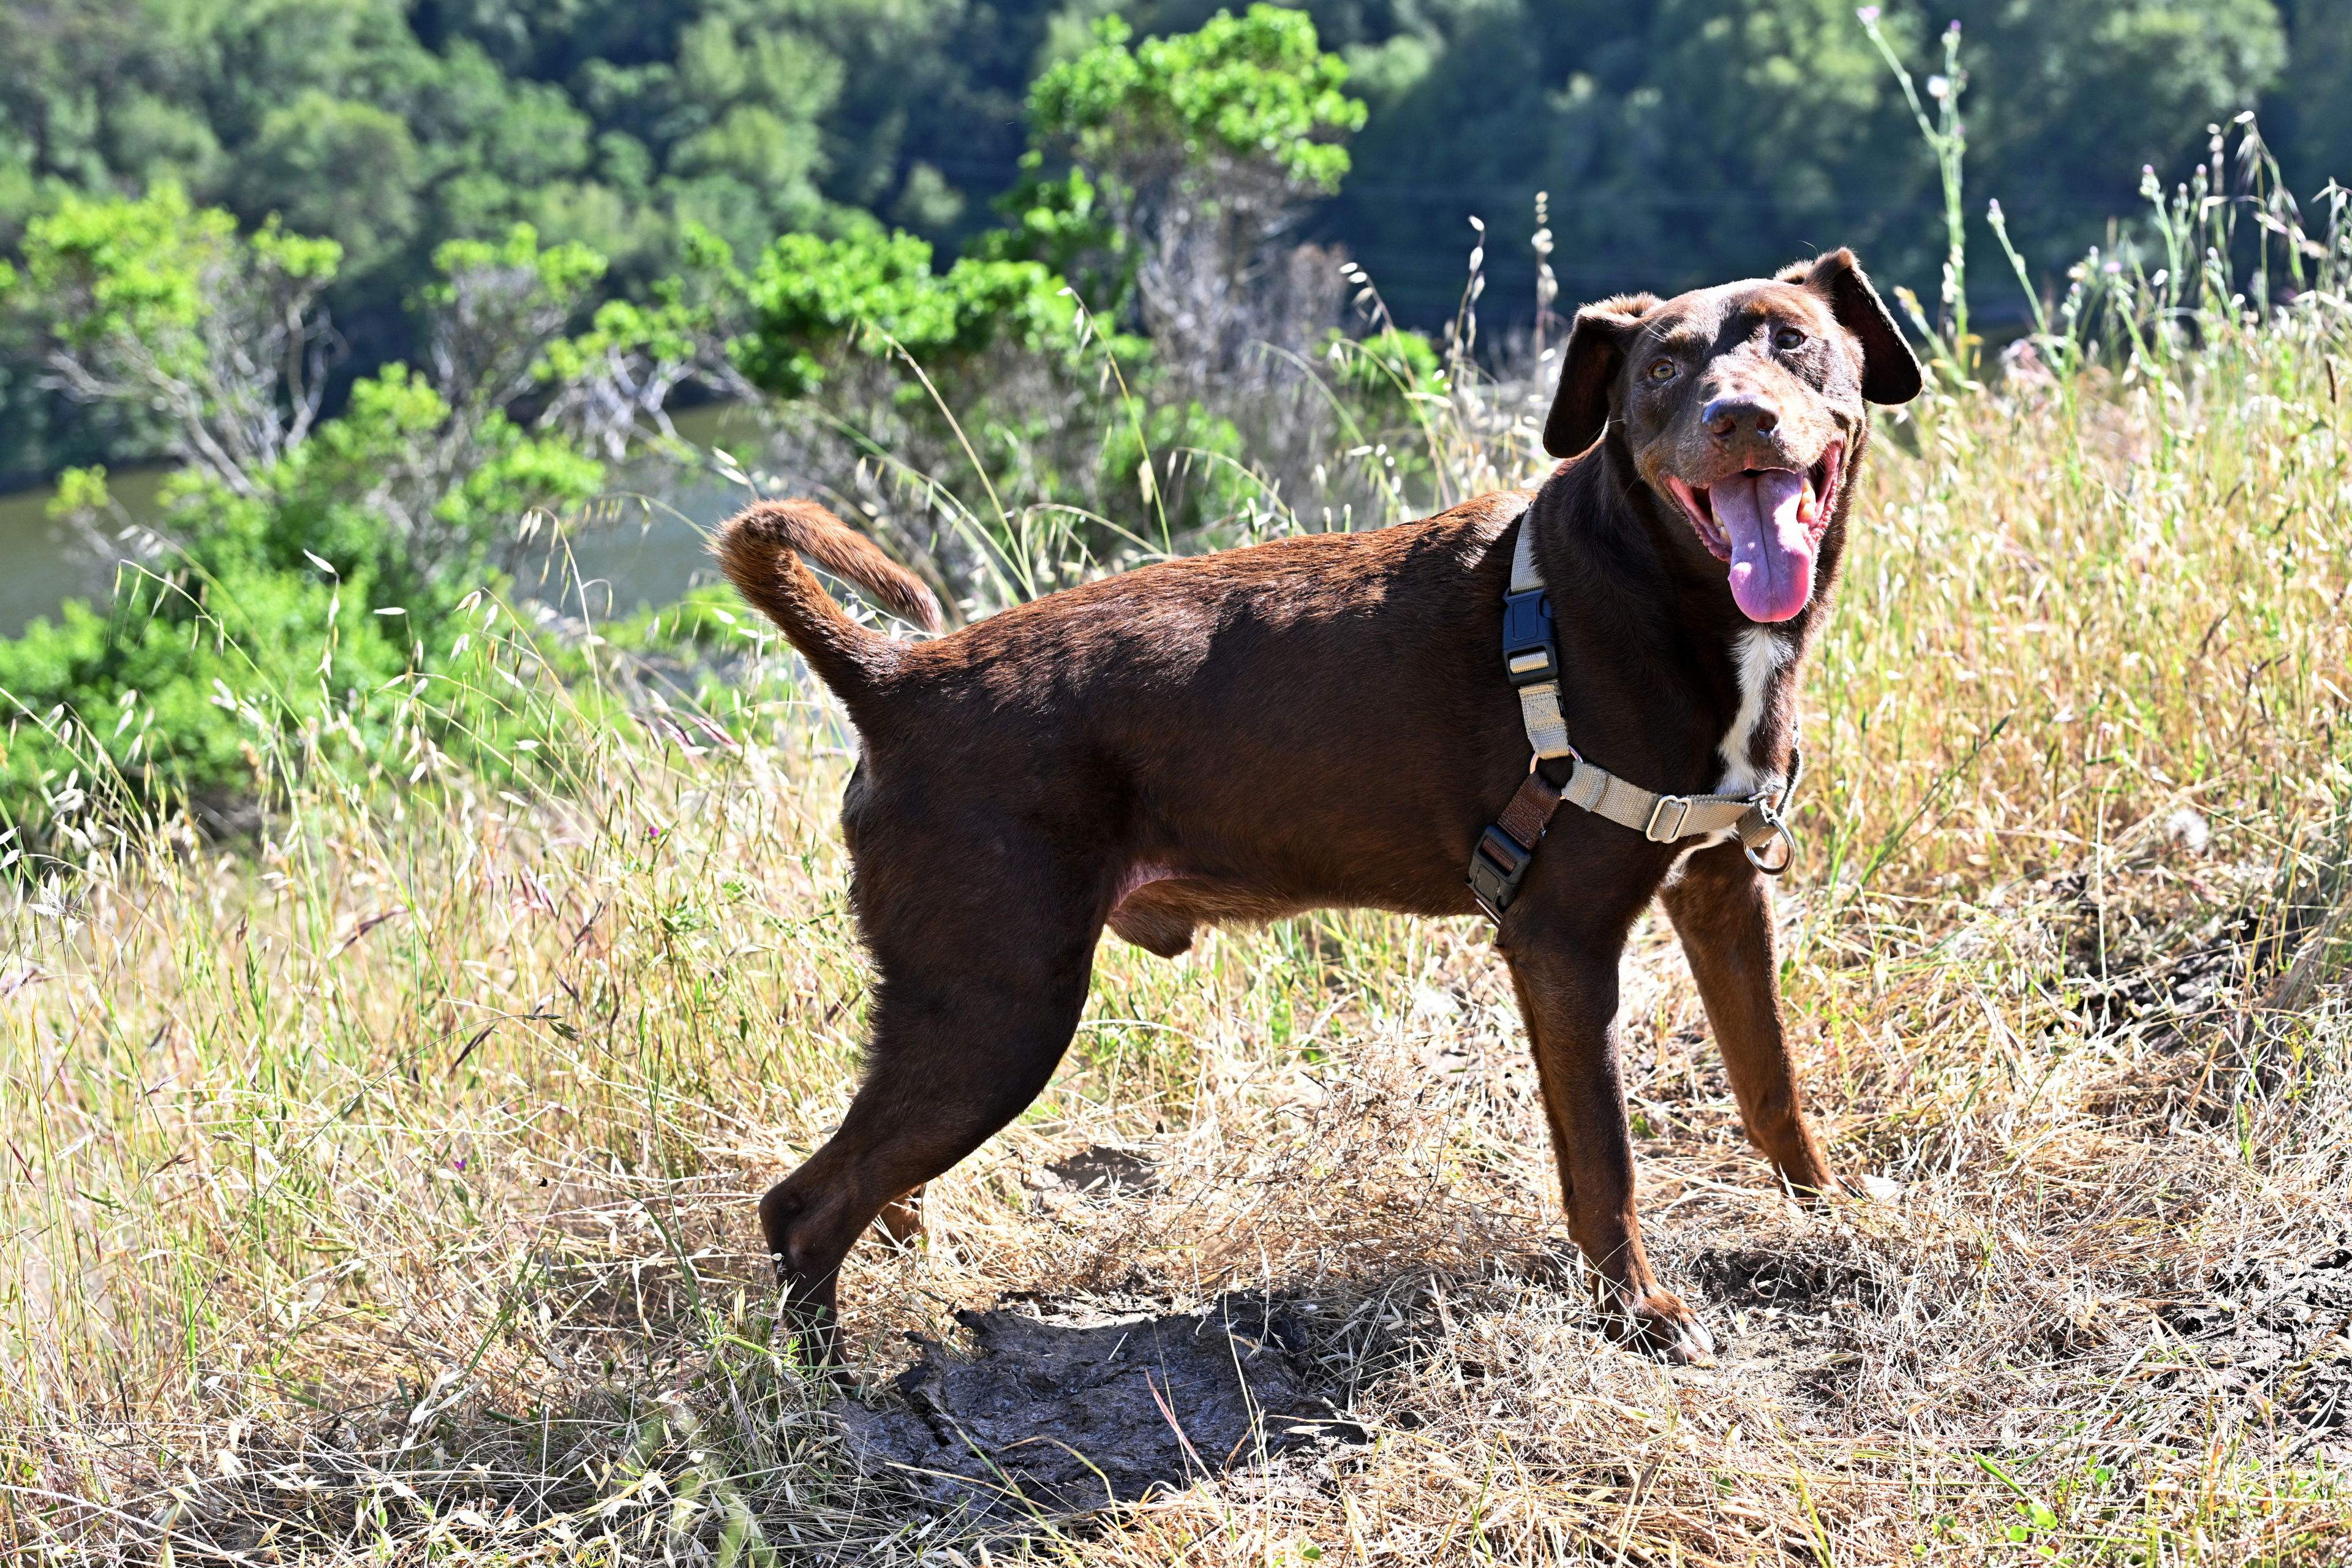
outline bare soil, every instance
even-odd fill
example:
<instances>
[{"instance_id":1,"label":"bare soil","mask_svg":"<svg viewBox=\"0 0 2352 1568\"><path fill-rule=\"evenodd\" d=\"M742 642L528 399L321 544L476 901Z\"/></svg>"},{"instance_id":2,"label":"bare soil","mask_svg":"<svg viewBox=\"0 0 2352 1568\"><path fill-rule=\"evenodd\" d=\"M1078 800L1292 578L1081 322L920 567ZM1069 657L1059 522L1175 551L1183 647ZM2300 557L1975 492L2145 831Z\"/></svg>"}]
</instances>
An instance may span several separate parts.
<instances>
[{"instance_id":1,"label":"bare soil","mask_svg":"<svg viewBox=\"0 0 2352 1568\"><path fill-rule=\"evenodd\" d=\"M897 1475L924 1510L1013 1527L1095 1511L1307 1447L1321 1447L1350 1433L1318 1386L1302 1332L1279 1304L1247 1296L1227 1296L1193 1313L1122 1315L1090 1322L1049 1321L1007 1309L956 1314L972 1338L968 1354L917 1335L921 1355L896 1382L905 1407L876 1410L844 1400L832 1408L868 1472Z\"/></svg>"}]
</instances>

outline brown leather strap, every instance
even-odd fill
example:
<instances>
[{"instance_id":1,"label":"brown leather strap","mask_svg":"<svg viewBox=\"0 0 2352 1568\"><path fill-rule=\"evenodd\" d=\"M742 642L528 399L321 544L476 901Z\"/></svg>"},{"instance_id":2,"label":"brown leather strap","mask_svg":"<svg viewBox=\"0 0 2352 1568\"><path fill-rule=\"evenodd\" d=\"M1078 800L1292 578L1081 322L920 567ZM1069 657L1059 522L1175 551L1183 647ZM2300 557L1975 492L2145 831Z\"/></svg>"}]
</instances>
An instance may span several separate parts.
<instances>
[{"instance_id":1,"label":"brown leather strap","mask_svg":"<svg viewBox=\"0 0 2352 1568\"><path fill-rule=\"evenodd\" d=\"M1530 771L1496 822L1521 848L1532 851L1545 832L1563 796L1550 785L1539 771Z\"/></svg>"}]
</instances>

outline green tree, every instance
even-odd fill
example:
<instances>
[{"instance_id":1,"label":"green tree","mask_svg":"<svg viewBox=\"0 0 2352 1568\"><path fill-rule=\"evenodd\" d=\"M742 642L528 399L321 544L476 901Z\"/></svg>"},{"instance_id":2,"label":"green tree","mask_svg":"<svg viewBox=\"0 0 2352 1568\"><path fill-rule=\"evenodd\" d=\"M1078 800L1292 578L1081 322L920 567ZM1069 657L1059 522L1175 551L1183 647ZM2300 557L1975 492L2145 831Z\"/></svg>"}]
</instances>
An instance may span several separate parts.
<instances>
[{"instance_id":1,"label":"green tree","mask_svg":"<svg viewBox=\"0 0 2352 1568\"><path fill-rule=\"evenodd\" d=\"M1824 244L1861 244L1881 274L1931 285L1939 251L1935 177L1843 0L1314 0L1228 15L1210 0L43 0L0 8L0 250L67 197L140 196L173 183L196 205L337 241L342 259L322 300L349 349L328 398L387 362L423 363L436 249L524 225L609 258L599 294L658 312L661 280L692 271L698 233L750 258L787 230L839 239L867 216L955 254L1039 262L1073 281L1097 312L1150 325L1171 364L1235 385L1261 340L1307 352L1328 297L1278 261L1309 237L1349 246L1406 321L1427 326L1453 314L1474 212L1500 237L1549 190L1559 277L1574 297L1757 270ZM2341 89L2352 46L2341 5L2308 0L1892 0L1887 25L1916 70L1934 68L1932 36L1956 14L1966 27L1972 190L2001 198L2036 265L2054 268L2137 202L2140 164L2177 175L2201 149L2203 126L2262 99L2289 174L2306 195L2352 157ZM0 474L161 449L169 424L131 400L77 404L48 385L40 343L0 340ZM1532 258L1515 244L1492 244L1486 309L1520 317L1531 302Z\"/></svg>"},{"instance_id":2,"label":"green tree","mask_svg":"<svg viewBox=\"0 0 2352 1568\"><path fill-rule=\"evenodd\" d=\"M2273 0L2119 0L2113 4L2019 7L1995 0L1946 1L1963 28L1963 60L1969 71L1968 129L1970 185L1981 196L2000 199L2029 257L2048 276L2059 274L2102 237L2110 216L2136 215L2126 193L2136 193L2145 166L2172 178L2184 174L2204 149L2206 126L2256 106L2284 62L2284 36Z\"/></svg>"},{"instance_id":3,"label":"green tree","mask_svg":"<svg viewBox=\"0 0 2352 1568\"><path fill-rule=\"evenodd\" d=\"M140 195L168 181L254 228L276 214L290 228L335 239L343 258L326 300L353 352L345 375L420 355L424 316L414 308L443 242L499 235L521 222L554 241L582 241L616 263L602 289L639 301L690 260L693 232L714 231L748 256L787 229L836 230L855 204L902 211L924 226L971 227L950 176L904 153L918 121L933 146L959 143L945 121L992 114L1006 179L1017 143L1017 89L1027 61L986 105L961 88L992 28L957 0L709 0L642 5L411 5L404 0L47 0L0 10L0 247L16 243L31 218L66 196ZM134 417L93 433L90 407L46 401L18 343L1 376L0 468L70 455L76 424L99 445L130 455L156 427Z\"/></svg>"},{"instance_id":4,"label":"green tree","mask_svg":"<svg viewBox=\"0 0 2352 1568\"><path fill-rule=\"evenodd\" d=\"M401 249L419 227L419 198L425 176L425 159L408 125L396 114L369 103L338 100L313 87L265 115L250 142L240 151L232 193L240 210L278 216L305 232L333 236L359 270L371 270Z\"/></svg>"},{"instance_id":5,"label":"green tree","mask_svg":"<svg viewBox=\"0 0 2352 1568\"><path fill-rule=\"evenodd\" d=\"M320 408L333 335L315 305L342 260L337 242L288 234L273 222L249 237L239 237L230 213L194 208L177 185L166 182L136 202L66 196L52 213L31 221L23 248L24 275L5 278L8 300L48 335L47 366L70 395L89 403L142 404L163 414L171 455L234 493L254 494L259 474L305 438Z\"/></svg>"},{"instance_id":6,"label":"green tree","mask_svg":"<svg viewBox=\"0 0 2352 1568\"><path fill-rule=\"evenodd\" d=\"M242 237L226 210L194 207L174 185L136 201L69 198L27 228L23 274L6 277L7 301L47 329L51 369L70 393L92 402L140 402L164 413L172 453L185 463L172 519L182 552L223 566L233 541L253 543L241 563L271 570L298 566L306 552L334 554L321 541L367 536L372 558L341 563L414 593L478 558L508 502L530 499L484 475L539 476L554 485L548 500L583 495L597 476L567 458L567 448L520 431L509 410L544 393L552 373L550 353L604 274L604 259L576 243L545 246L524 226L500 242L451 240L436 252L425 374L395 364L357 384L344 418L318 426L331 331L316 304L341 259L335 241L289 235L275 223ZM347 501L366 522L331 527L336 507ZM565 362L585 376L591 361Z\"/></svg>"},{"instance_id":7,"label":"green tree","mask_svg":"<svg viewBox=\"0 0 2352 1568\"><path fill-rule=\"evenodd\" d=\"M1044 148L1066 156L1084 171L1136 257L1135 282L1144 326L1164 358L1194 380L1232 375L1252 345L1297 326L1302 302L1291 292L1253 285L1290 281L1268 253L1292 232L1311 199L1336 192L1350 165L1344 141L1365 123L1366 106L1344 92L1348 67L1320 49L1314 23L1304 14L1258 3L1239 17L1221 9L1196 31L1133 42L1132 29L1116 16L1099 22L1093 48L1045 68L1031 89L1032 131Z\"/></svg>"},{"instance_id":8,"label":"green tree","mask_svg":"<svg viewBox=\"0 0 2352 1568\"><path fill-rule=\"evenodd\" d=\"M966 200L955 182L979 167L1006 180L1020 145L1019 106L1049 6L1038 0L991 5L961 0L425 0L412 11L419 35L438 49L461 40L484 50L509 77L559 85L596 116L599 131L624 134L646 160L640 172L650 179L671 168L674 152L742 105L765 105L788 124L817 126L813 176L826 201L865 208L937 239L985 226L985 209ZM920 208L947 226L909 221Z\"/></svg>"},{"instance_id":9,"label":"green tree","mask_svg":"<svg viewBox=\"0 0 2352 1568\"><path fill-rule=\"evenodd\" d=\"M1307 6L1349 61L1372 112L1354 149L1361 168L1323 221L1350 242L1402 314L1425 321L1449 310L1461 294L1470 214L1503 229L1549 191L1557 275L1574 298L1635 286L1665 289L1769 268L1816 248L1854 243L1882 274L1931 286L1941 254L1936 173L1846 0L1427 0L1408 11L1318 0ZM2252 104L2280 61L2280 26L2270 0L2060 0L2023 7L2000 0L1950 0L1939 7L1897 0L1885 24L1921 76L1935 68L1933 37L1950 18L1964 24L1972 191L2000 198L2040 264L2062 266L2114 216L2134 214L2141 165L2177 170L2202 150L2204 125ZM1532 299L1533 258L1515 247L1489 246L1490 302Z\"/></svg>"},{"instance_id":10,"label":"green tree","mask_svg":"<svg viewBox=\"0 0 2352 1568\"><path fill-rule=\"evenodd\" d=\"M1116 223L1097 187L1082 168L1071 167L1048 175L1042 150L1031 149L1019 161L1020 178L994 202L1003 224L974 237L966 252L983 260L1034 261L1068 282L1091 312L1108 323L1128 320L1134 305L1137 260L1128 235Z\"/></svg>"},{"instance_id":11,"label":"green tree","mask_svg":"<svg viewBox=\"0 0 2352 1568\"><path fill-rule=\"evenodd\" d=\"M822 388L830 369L853 352L883 358L902 351L929 371L954 371L999 342L1011 342L1034 353L1075 349L1076 308L1058 279L1037 262L960 259L942 275L932 270L932 247L915 236L867 228L831 242L811 235L784 235L763 252L747 286L753 329L739 344L738 360L755 384L786 396L803 396Z\"/></svg>"},{"instance_id":12,"label":"green tree","mask_svg":"<svg viewBox=\"0 0 2352 1568\"><path fill-rule=\"evenodd\" d=\"M2282 0L2289 43L2289 61L2264 109L2265 123L2294 188L2308 198L2331 179L2352 187L2352 7L2331 0Z\"/></svg>"},{"instance_id":13,"label":"green tree","mask_svg":"<svg viewBox=\"0 0 2352 1568\"><path fill-rule=\"evenodd\" d=\"M464 647L448 615L460 591L495 565L498 542L527 511L572 506L602 487L604 466L578 449L583 427L646 408L644 389L689 363L720 364L718 310L681 279L645 308L609 301L585 334L569 330L605 273L604 259L576 243L547 245L520 225L500 241L454 240L437 248L423 365L393 364L358 381L339 415L320 416L325 330L317 302L341 258L334 242L289 235L275 224L241 236L227 212L194 206L169 185L141 200L68 200L28 226L23 268L0 278L8 303L46 333L55 371L81 396L158 406L186 464L167 487L164 524L123 539L132 560L103 610L75 605L0 647L0 684L16 721L0 756L0 814L14 817L102 766L143 794L251 790L247 746L253 726L381 725L392 678L437 669ZM61 510L93 529L110 514L101 472L68 473ZM79 724L42 721L51 712L79 715Z\"/></svg>"}]
</instances>

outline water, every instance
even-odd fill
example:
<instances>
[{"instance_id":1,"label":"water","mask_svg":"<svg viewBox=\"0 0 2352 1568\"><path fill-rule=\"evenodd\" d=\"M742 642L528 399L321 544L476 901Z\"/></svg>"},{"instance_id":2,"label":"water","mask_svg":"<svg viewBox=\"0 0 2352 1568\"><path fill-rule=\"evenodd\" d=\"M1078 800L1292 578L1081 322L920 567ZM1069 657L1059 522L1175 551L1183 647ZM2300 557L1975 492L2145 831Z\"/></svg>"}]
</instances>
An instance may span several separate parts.
<instances>
[{"instance_id":1,"label":"water","mask_svg":"<svg viewBox=\"0 0 2352 1568\"><path fill-rule=\"evenodd\" d=\"M697 468L649 458L614 471L609 491L566 525L565 537L551 547L527 548L514 566L518 595L564 600L567 611L579 608L570 587L574 573L589 614L598 619L673 603L691 588L719 579L705 545L711 528L751 499L742 488L721 482L706 465ZM681 437L702 452L721 441L736 446L757 438L761 428L752 413L738 405L710 405L686 411L673 421Z\"/></svg>"},{"instance_id":2,"label":"water","mask_svg":"<svg viewBox=\"0 0 2352 1568\"><path fill-rule=\"evenodd\" d=\"M575 570L588 596L588 609L598 618L670 603L716 574L704 548L709 529L748 500L744 490L720 483L709 471L648 458L613 471L610 492L567 523L563 539L551 549L545 536L516 552L517 593L554 599ZM104 602L119 563L46 515L54 489L45 487L0 495L0 550L11 565L0 577L0 637L18 637L37 617L52 616L68 597ZM757 421L742 407L714 405L688 410L675 420L681 437L706 451L714 442L749 440L758 434ZM110 472L109 489L132 522L152 526L162 521L158 495L171 469L156 465Z\"/></svg>"},{"instance_id":3,"label":"water","mask_svg":"<svg viewBox=\"0 0 2352 1568\"><path fill-rule=\"evenodd\" d=\"M0 495L0 552L9 561L9 571L0 574L0 636L18 637L36 617L52 616L68 597L100 601L109 594L114 573L114 562L84 542L68 526L49 520L46 509L55 491L45 487ZM110 474L110 489L135 521L152 523L160 515L157 495L170 470L150 466Z\"/></svg>"}]
</instances>

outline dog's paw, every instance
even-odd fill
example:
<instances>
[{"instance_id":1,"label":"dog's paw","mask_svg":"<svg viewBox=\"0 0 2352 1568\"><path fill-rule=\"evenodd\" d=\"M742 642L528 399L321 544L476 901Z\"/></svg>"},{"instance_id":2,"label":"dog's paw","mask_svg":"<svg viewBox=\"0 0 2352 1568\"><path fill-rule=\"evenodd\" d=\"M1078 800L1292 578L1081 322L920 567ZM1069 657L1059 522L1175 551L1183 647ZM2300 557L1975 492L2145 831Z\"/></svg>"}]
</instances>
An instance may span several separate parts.
<instances>
[{"instance_id":1,"label":"dog's paw","mask_svg":"<svg viewBox=\"0 0 2352 1568\"><path fill-rule=\"evenodd\" d=\"M1713 1366L1715 1347L1710 1333L1680 1298L1664 1290L1654 1290L1620 1306L1615 1313L1622 1340L1674 1365Z\"/></svg>"}]
</instances>

